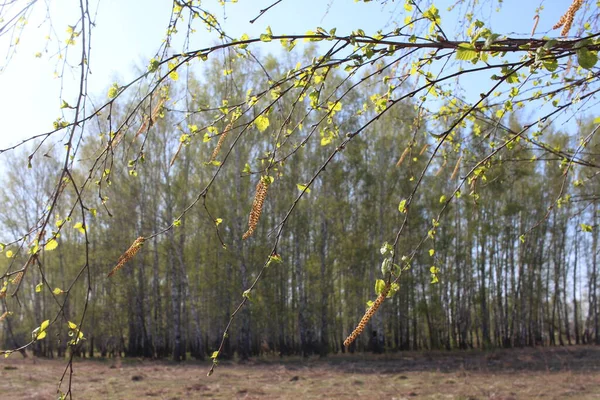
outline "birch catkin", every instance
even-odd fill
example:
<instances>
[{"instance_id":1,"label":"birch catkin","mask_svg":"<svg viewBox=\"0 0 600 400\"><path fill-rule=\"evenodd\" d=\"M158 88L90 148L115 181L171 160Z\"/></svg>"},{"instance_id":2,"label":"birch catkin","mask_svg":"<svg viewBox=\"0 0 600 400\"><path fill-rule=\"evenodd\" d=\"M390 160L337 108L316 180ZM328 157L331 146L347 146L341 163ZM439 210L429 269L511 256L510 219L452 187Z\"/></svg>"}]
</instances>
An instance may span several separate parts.
<instances>
[{"instance_id":1,"label":"birch catkin","mask_svg":"<svg viewBox=\"0 0 600 400\"><path fill-rule=\"evenodd\" d=\"M458 173L460 166L460 165L462 158L462 154L458 159L455 166L451 176L450 179L450 180L454 180Z\"/></svg>"},{"instance_id":2,"label":"birch catkin","mask_svg":"<svg viewBox=\"0 0 600 400\"><path fill-rule=\"evenodd\" d=\"M113 269L106 277L110 277L113 275L135 256L142 246L145 240L145 237L138 237L128 249L126 252L121 255L116 265Z\"/></svg>"},{"instance_id":3,"label":"birch catkin","mask_svg":"<svg viewBox=\"0 0 600 400\"><path fill-rule=\"evenodd\" d=\"M407 146L409 147L406 147L397 163L396 162L396 167L400 167L406 157L409 153L411 148L411 146Z\"/></svg>"},{"instance_id":4,"label":"birch catkin","mask_svg":"<svg viewBox=\"0 0 600 400\"><path fill-rule=\"evenodd\" d=\"M241 238L244 240L251 236L254 232L259 220L260 215L261 215L269 184L265 182L267 179L261 178L256 186L256 190L254 199L251 211L249 216L248 229Z\"/></svg>"},{"instance_id":5,"label":"birch catkin","mask_svg":"<svg viewBox=\"0 0 600 400\"><path fill-rule=\"evenodd\" d=\"M384 288L371 307L366 311L361 320L357 326L354 330L346 339L343 344L347 347L351 345L356 339L364 330L367 324L381 305L385 299L390 289L390 285L388 283Z\"/></svg>"},{"instance_id":6,"label":"birch catkin","mask_svg":"<svg viewBox=\"0 0 600 400\"><path fill-rule=\"evenodd\" d=\"M233 123L229 123L225 128L220 137L214 150L212 154L209 162L215 161L221 149L223 143L228 133L231 129Z\"/></svg>"},{"instance_id":7,"label":"birch catkin","mask_svg":"<svg viewBox=\"0 0 600 400\"><path fill-rule=\"evenodd\" d=\"M557 29L562 26L563 28L561 32L561 36L567 36L572 26L574 19L575 13L580 9L583 4L583 0L574 0L570 6L567 11L559 20L553 27L553 29Z\"/></svg>"}]
</instances>

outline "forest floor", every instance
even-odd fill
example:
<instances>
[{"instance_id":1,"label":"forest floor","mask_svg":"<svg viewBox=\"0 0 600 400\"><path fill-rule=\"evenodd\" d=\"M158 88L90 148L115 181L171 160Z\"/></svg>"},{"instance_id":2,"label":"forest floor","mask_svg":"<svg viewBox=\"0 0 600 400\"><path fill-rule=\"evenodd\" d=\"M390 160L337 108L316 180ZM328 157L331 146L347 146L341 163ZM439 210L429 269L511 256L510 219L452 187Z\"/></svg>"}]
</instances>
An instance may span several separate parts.
<instances>
[{"instance_id":1,"label":"forest floor","mask_svg":"<svg viewBox=\"0 0 600 400\"><path fill-rule=\"evenodd\" d=\"M211 377L205 376L211 363L187 361L179 364L137 359L111 359L75 360L72 390L75 399L277 399L355 399L359 398L380 399L493 399L497 400L522 399L600 399L600 347L586 346L571 347L452 352L406 352L382 355L359 354L349 355L332 355L323 360L316 357L304 360L298 358L258 357L246 363L221 362ZM18 354L13 354L6 360L3 356L0 361L0 398L21 399L56 399L57 382L65 369L65 361L29 357L24 359Z\"/></svg>"}]
</instances>

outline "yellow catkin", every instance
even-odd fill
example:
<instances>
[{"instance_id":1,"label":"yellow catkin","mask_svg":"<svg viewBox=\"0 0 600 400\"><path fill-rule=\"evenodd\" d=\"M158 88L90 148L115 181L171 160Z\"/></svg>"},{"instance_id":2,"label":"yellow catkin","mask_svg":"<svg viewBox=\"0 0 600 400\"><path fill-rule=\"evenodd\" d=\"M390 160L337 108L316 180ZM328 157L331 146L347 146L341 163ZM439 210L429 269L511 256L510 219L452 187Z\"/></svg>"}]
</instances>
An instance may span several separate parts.
<instances>
[{"instance_id":1,"label":"yellow catkin","mask_svg":"<svg viewBox=\"0 0 600 400\"><path fill-rule=\"evenodd\" d=\"M211 156L210 161L210 162L215 161L215 160L219 153L221 149L223 143L227 135L231 128L232 124L233 123L229 123L225 128L221 135L215 148Z\"/></svg>"},{"instance_id":2,"label":"yellow catkin","mask_svg":"<svg viewBox=\"0 0 600 400\"><path fill-rule=\"evenodd\" d=\"M575 13L580 9L583 4L583 0L574 0L570 6L565 14L561 16L559 20L553 27L553 29L557 29L563 27L561 32L561 36L567 36L572 26L574 19Z\"/></svg>"},{"instance_id":3,"label":"yellow catkin","mask_svg":"<svg viewBox=\"0 0 600 400\"><path fill-rule=\"evenodd\" d=\"M21 271L12 279L11 283L17 285L19 284L24 275L24 273L25 272Z\"/></svg>"},{"instance_id":4,"label":"yellow catkin","mask_svg":"<svg viewBox=\"0 0 600 400\"><path fill-rule=\"evenodd\" d=\"M361 320L357 326L352 333L348 336L344 342L344 346L349 347L364 330L367 324L381 305L385 299L390 289L390 285L386 285L381 293L377 298L371 307L366 311Z\"/></svg>"},{"instance_id":5,"label":"yellow catkin","mask_svg":"<svg viewBox=\"0 0 600 400\"><path fill-rule=\"evenodd\" d=\"M138 237L128 249L121 256L118 261L116 266L113 269L106 277L110 277L113 275L135 256L142 246L145 240L145 237Z\"/></svg>"},{"instance_id":6,"label":"yellow catkin","mask_svg":"<svg viewBox=\"0 0 600 400\"><path fill-rule=\"evenodd\" d=\"M451 176L450 179L451 180L455 179L456 175L457 176L459 169L462 158L462 154L458 159L455 166Z\"/></svg>"},{"instance_id":7,"label":"yellow catkin","mask_svg":"<svg viewBox=\"0 0 600 400\"><path fill-rule=\"evenodd\" d=\"M1 315L0 316L0 322L2 321L11 314L11 312L7 311L5 312Z\"/></svg>"},{"instance_id":8,"label":"yellow catkin","mask_svg":"<svg viewBox=\"0 0 600 400\"><path fill-rule=\"evenodd\" d=\"M396 165L396 167L400 167L406 157L409 153L411 148L409 145L403 152L401 156Z\"/></svg>"},{"instance_id":9,"label":"yellow catkin","mask_svg":"<svg viewBox=\"0 0 600 400\"><path fill-rule=\"evenodd\" d=\"M248 229L241 238L244 240L251 236L253 234L258 223L259 218L262 212L263 205L265 200L268 188L268 184L264 182L261 177L256 187L256 191L251 211L249 216Z\"/></svg>"}]
</instances>

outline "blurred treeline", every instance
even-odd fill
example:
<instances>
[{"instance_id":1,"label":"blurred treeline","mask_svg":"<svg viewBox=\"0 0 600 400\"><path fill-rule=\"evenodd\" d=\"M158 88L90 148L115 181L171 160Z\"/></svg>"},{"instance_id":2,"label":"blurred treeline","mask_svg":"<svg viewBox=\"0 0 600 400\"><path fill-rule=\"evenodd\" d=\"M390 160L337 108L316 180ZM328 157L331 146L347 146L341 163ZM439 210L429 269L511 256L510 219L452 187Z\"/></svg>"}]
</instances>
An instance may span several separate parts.
<instances>
[{"instance_id":1,"label":"blurred treeline","mask_svg":"<svg viewBox=\"0 0 600 400\"><path fill-rule=\"evenodd\" d=\"M296 197L347 132L353 132L376 114L380 75L348 92L329 125L318 111L306 116L311 96L285 97L271 107L268 128L262 133L252 125L236 140L241 128L256 115L243 115L228 134L216 161L222 161L235 141L235 145L205 197L202 191L219 167L208 163L219 138L203 141L204 130L223 112L218 107L235 105L250 96L271 77L285 73L297 60L266 57L260 61L236 60L234 74L223 74L224 60L209 60L203 72L182 76L169 87L169 96L153 126L137 135L142 119L130 121L119 144L103 155L110 130L121 124L136 102L120 98L98 123L89 123L76 160L77 185L92 177L82 195L88 207L86 225L89 241L89 300L82 326L86 338L80 354L91 357L121 354L147 357L204 358L217 349L231 315L270 254L277 229ZM549 126L538 139L555 147L545 149L525 140L517 141L486 164L485 178L467 181L447 209L433 238L424 242L400 280L400 291L385 303L351 351L383 351L551 345L600 342L598 291L598 171L564 163L555 149L577 147L576 137ZM392 242L405 216L397 208L401 200L409 197L438 141L429 133L448 121L415 124L417 99L397 104L363 131L331 162L299 202L289 218L277 250L284 262L271 265L234 321L220 357L247 357L264 352L309 355L344 351L342 341L360 319L368 301L375 298L374 280L381 278L379 249L384 242ZM25 344L41 321L54 318L64 301L63 310L47 337L32 346L37 355L60 356L66 352L66 321L81 322L88 285L87 269L78 276L86 258L84 235L74 225L81 220L76 211L62 229L56 250L42 252L39 266L28 269L18 296L11 298L12 276L4 276L8 286L2 309L14 313L0 322L4 350ZM400 238L396 261L416 249L445 203L468 172L510 134L496 124L474 119L462 125L433 157L409 211L407 233ZM2 238L6 243L31 230L47 206L63 162L53 156L53 146L61 146L60 140L42 146L27 169L30 146L3 155L4 172L0 189ZM243 242L257 181L265 173L274 177L256 233ZM105 277L137 236L148 236L170 225L194 200L199 199L172 230L147 240L139 254L112 278ZM319 97L338 96L354 83L333 68ZM51 223L66 219L77 193L67 184ZM18 270L29 256L11 245L13 256L2 260L2 272ZM597 140L580 153L582 158L599 160ZM519 131L519 114L503 118L507 128ZM431 266L439 268L439 283L431 284ZM216 134L226 130L227 118L215 124ZM270 158L282 159L286 160L265 171ZM458 109L450 103L448 118ZM590 130L584 121L575 129ZM565 178L564 168L576 169ZM54 295L55 287L66 292Z\"/></svg>"}]
</instances>

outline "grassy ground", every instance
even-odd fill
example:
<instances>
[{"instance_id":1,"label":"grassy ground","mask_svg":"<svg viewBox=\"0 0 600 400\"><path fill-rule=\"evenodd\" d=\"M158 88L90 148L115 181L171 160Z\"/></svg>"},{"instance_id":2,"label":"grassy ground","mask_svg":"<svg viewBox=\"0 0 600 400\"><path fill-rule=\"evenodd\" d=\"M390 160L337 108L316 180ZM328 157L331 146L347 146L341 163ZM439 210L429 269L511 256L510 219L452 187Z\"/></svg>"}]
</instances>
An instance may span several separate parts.
<instances>
[{"instance_id":1,"label":"grassy ground","mask_svg":"<svg viewBox=\"0 0 600 400\"><path fill-rule=\"evenodd\" d=\"M176 364L143 360L114 359L102 360L79 360L74 363L73 394L76 399L292 399L461 399L465 400L486 399L504 400L515 399L600 399L600 347L565 347L565 348L454 352L406 353L379 356L365 355L333 355L324 360L290 358L281 360L277 358L258 358L244 364L222 362L211 377L205 376L210 363L189 363ZM21 399L55 399L57 382L64 370L65 361L24 358L14 353L10 358L0 360L0 398Z\"/></svg>"}]
</instances>

